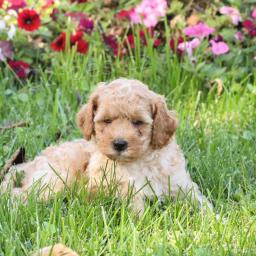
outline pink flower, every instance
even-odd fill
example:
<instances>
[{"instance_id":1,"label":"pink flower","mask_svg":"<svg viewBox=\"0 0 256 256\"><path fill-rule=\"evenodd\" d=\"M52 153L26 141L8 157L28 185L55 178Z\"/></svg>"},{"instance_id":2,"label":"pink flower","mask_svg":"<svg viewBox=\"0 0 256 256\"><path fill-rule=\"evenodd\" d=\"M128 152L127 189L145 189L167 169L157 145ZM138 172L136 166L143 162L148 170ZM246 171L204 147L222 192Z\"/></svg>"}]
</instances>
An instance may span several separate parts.
<instances>
[{"instance_id":1,"label":"pink flower","mask_svg":"<svg viewBox=\"0 0 256 256\"><path fill-rule=\"evenodd\" d=\"M8 8L10 9L19 10L17 9L24 8L26 5L26 1L24 0L8 0L8 2L12 5Z\"/></svg>"},{"instance_id":2,"label":"pink flower","mask_svg":"<svg viewBox=\"0 0 256 256\"><path fill-rule=\"evenodd\" d=\"M229 16L231 18L232 22L234 25L238 25L238 24L241 20L241 15L238 9L233 7L226 6L222 6L224 7L221 7L219 11L220 11L221 14Z\"/></svg>"},{"instance_id":3,"label":"pink flower","mask_svg":"<svg viewBox=\"0 0 256 256\"><path fill-rule=\"evenodd\" d=\"M244 41L244 36L241 31L237 31L234 36L236 40L236 41L240 42Z\"/></svg>"},{"instance_id":4,"label":"pink flower","mask_svg":"<svg viewBox=\"0 0 256 256\"><path fill-rule=\"evenodd\" d=\"M130 14L129 14L131 21L135 24L141 23L141 18L139 14L135 11L135 8L133 8L130 10Z\"/></svg>"},{"instance_id":5,"label":"pink flower","mask_svg":"<svg viewBox=\"0 0 256 256\"><path fill-rule=\"evenodd\" d=\"M138 23L143 24L147 27L155 27L158 21L159 17L161 17L165 16L167 7L167 1L165 0L142 0L142 2L133 9L130 10L130 18L132 22L136 24Z\"/></svg>"},{"instance_id":6,"label":"pink flower","mask_svg":"<svg viewBox=\"0 0 256 256\"><path fill-rule=\"evenodd\" d=\"M42 7L42 9L46 9L54 5L54 0L45 0L45 3Z\"/></svg>"},{"instance_id":7,"label":"pink flower","mask_svg":"<svg viewBox=\"0 0 256 256\"><path fill-rule=\"evenodd\" d=\"M5 61L7 57L8 58L12 58L13 56L13 48L11 43L7 41L1 41L0 39L0 61Z\"/></svg>"},{"instance_id":8,"label":"pink flower","mask_svg":"<svg viewBox=\"0 0 256 256\"><path fill-rule=\"evenodd\" d=\"M212 53L217 56L225 54L228 52L229 52L229 46L224 42L216 42L213 40L210 41L210 42L212 46L211 47Z\"/></svg>"},{"instance_id":9,"label":"pink flower","mask_svg":"<svg viewBox=\"0 0 256 256\"><path fill-rule=\"evenodd\" d=\"M253 19L256 19L256 9L255 7L252 11L251 16Z\"/></svg>"},{"instance_id":10,"label":"pink flower","mask_svg":"<svg viewBox=\"0 0 256 256\"><path fill-rule=\"evenodd\" d=\"M200 44L201 42L198 38L194 38L192 41L179 43L178 46L178 50L182 51L186 51L189 57L192 58L193 56L193 49L197 48Z\"/></svg>"},{"instance_id":11,"label":"pink flower","mask_svg":"<svg viewBox=\"0 0 256 256\"><path fill-rule=\"evenodd\" d=\"M188 27L184 29L185 36L186 35L190 37L197 37L201 39L207 37L215 31L215 29L207 26L207 25L201 22L197 24L198 25Z\"/></svg>"}]
</instances>

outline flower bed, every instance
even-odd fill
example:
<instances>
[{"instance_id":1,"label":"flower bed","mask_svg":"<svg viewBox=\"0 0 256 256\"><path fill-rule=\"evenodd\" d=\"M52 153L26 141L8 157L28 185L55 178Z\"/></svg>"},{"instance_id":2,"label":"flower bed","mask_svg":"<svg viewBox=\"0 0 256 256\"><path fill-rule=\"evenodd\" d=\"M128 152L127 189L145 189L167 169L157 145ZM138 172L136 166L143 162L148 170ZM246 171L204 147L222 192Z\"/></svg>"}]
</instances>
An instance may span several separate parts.
<instances>
[{"instance_id":1,"label":"flower bed","mask_svg":"<svg viewBox=\"0 0 256 256\"><path fill-rule=\"evenodd\" d=\"M248 3L246 6L239 3L235 6L219 4L207 4L207 8L203 10L195 4L188 6L180 1L150 0L143 0L135 4L128 2L122 5L115 1L93 1L79 0L65 1L43 0L38 1L20 0L0 0L0 56L1 66L12 69L19 80L23 80L38 75L34 71L51 67L55 55L62 54L71 55L75 54L80 58L94 58L95 52L107 54L114 60L132 56L139 47L141 52L146 52L150 49L171 59L176 57L186 70L196 69L202 76L211 80L219 78L223 79L228 72L234 73L235 68L240 70L234 74L234 80L239 82L246 76L252 77L256 61L256 8Z\"/></svg>"}]
</instances>

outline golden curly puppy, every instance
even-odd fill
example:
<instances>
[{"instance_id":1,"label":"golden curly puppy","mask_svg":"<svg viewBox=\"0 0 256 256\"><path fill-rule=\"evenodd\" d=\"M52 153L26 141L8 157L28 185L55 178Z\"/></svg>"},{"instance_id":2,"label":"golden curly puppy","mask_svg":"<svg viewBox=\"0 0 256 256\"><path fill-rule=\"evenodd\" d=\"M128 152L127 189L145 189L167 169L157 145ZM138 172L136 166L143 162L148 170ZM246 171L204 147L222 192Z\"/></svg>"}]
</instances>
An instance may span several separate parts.
<instances>
[{"instance_id":1,"label":"golden curly puppy","mask_svg":"<svg viewBox=\"0 0 256 256\"><path fill-rule=\"evenodd\" d=\"M96 191L99 184L107 185L112 178L114 172L120 196L126 196L131 185L135 194L131 207L138 212L143 213L144 209L144 198L156 196L160 199L169 195L176 197L180 194L186 194L190 192L192 197L198 201L201 206L205 204L211 209L211 205L199 190L197 185L192 181L189 174L186 170L184 156L176 142L174 135L178 123L173 113L168 110L164 98L150 90L141 81L121 78L108 83L100 83L89 99L88 103L81 108L77 115L77 123L84 135L85 140L81 139L48 148L32 161L15 166L6 176L1 186L2 191L6 189L15 172L23 170L25 175L20 188L11 187L14 194L18 194L28 191L36 181L42 186L49 186L54 192L58 192L81 176L87 177L89 181L89 187L92 191ZM48 193L41 193L43 198L47 198ZM75 255L73 252L66 255ZM62 255L57 253L51 255Z\"/></svg>"}]
</instances>

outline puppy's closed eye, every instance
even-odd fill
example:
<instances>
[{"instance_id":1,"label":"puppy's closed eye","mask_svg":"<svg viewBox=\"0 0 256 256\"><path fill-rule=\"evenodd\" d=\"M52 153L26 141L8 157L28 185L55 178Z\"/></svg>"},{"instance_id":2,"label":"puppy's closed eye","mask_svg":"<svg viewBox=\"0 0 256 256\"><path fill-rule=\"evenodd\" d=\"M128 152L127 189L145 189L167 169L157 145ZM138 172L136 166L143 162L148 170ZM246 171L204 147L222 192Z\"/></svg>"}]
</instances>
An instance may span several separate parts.
<instances>
[{"instance_id":1,"label":"puppy's closed eye","mask_svg":"<svg viewBox=\"0 0 256 256\"><path fill-rule=\"evenodd\" d=\"M106 124L108 124L112 123L112 120L111 119L105 119L102 121Z\"/></svg>"},{"instance_id":2,"label":"puppy's closed eye","mask_svg":"<svg viewBox=\"0 0 256 256\"><path fill-rule=\"evenodd\" d=\"M144 124L144 122L140 120L133 120L132 123L134 126L140 126Z\"/></svg>"}]
</instances>

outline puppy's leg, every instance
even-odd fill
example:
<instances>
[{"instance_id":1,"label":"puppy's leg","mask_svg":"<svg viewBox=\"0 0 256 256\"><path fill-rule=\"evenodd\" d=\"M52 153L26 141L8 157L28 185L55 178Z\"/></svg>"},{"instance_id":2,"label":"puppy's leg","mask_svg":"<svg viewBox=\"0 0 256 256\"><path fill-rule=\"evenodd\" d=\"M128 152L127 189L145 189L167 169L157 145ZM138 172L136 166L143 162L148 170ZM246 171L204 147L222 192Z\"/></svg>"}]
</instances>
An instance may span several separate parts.
<instances>
[{"instance_id":1,"label":"puppy's leg","mask_svg":"<svg viewBox=\"0 0 256 256\"><path fill-rule=\"evenodd\" d=\"M126 198L130 196L131 197L130 199L129 206L134 212L140 216L142 216L144 212L144 195L142 191L138 191L136 192L133 185L128 184L124 182L124 183L119 184L120 188L121 188L120 193L119 193L122 198Z\"/></svg>"},{"instance_id":2,"label":"puppy's leg","mask_svg":"<svg viewBox=\"0 0 256 256\"><path fill-rule=\"evenodd\" d=\"M180 170L177 174L173 176L170 182L171 184L171 192L174 197L176 197L180 195L180 194L184 196L189 195L191 195L192 199L193 200L198 202L201 209L204 210L209 209L213 212L213 207L212 205L207 198L203 195L199 189L197 184L193 182L190 176L186 171L187 170Z\"/></svg>"},{"instance_id":3,"label":"puppy's leg","mask_svg":"<svg viewBox=\"0 0 256 256\"><path fill-rule=\"evenodd\" d=\"M145 209L144 206L144 196L140 193L139 193L135 195L134 196L130 204L131 209L141 217L143 214Z\"/></svg>"},{"instance_id":4,"label":"puppy's leg","mask_svg":"<svg viewBox=\"0 0 256 256\"><path fill-rule=\"evenodd\" d=\"M45 247L41 249L37 252L31 255L32 256L80 256L77 253L69 248L62 244L55 244L57 245L46 247Z\"/></svg>"},{"instance_id":5,"label":"puppy's leg","mask_svg":"<svg viewBox=\"0 0 256 256\"><path fill-rule=\"evenodd\" d=\"M14 196L18 195L18 196L22 195L25 200L26 193L34 189L40 191L39 196L42 199L47 200L49 195L56 193L64 189L65 185L70 183L74 177L67 172L69 171L58 170L51 166L50 165L47 158L43 156L39 156L32 161L14 166L11 169L4 179L0 186L0 192L4 192L9 190ZM19 179L19 182L16 180Z\"/></svg>"},{"instance_id":6,"label":"puppy's leg","mask_svg":"<svg viewBox=\"0 0 256 256\"><path fill-rule=\"evenodd\" d=\"M22 180L23 180L25 176L25 172L23 170L23 165L25 168L26 164L17 164L19 165L12 166L8 172L4 177L1 183L0 184L0 193L3 193L9 191L14 195L20 195L22 192L22 188L21 190L22 184Z\"/></svg>"}]
</instances>

